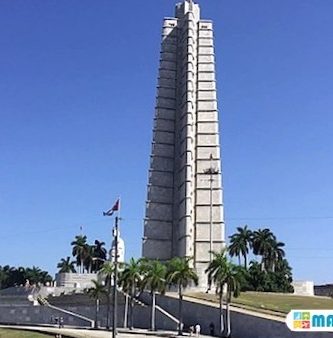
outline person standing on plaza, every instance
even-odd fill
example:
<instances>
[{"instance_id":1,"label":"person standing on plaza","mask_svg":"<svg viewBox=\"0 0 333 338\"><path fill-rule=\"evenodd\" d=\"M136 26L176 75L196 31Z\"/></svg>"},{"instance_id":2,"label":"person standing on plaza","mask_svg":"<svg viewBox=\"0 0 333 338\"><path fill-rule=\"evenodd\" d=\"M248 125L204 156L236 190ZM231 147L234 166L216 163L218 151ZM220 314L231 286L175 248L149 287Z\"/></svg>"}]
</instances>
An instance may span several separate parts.
<instances>
[{"instance_id":1,"label":"person standing on plaza","mask_svg":"<svg viewBox=\"0 0 333 338\"><path fill-rule=\"evenodd\" d=\"M200 335L201 327L199 323L198 322L195 326L195 332L197 337L201 336Z\"/></svg>"}]
</instances>

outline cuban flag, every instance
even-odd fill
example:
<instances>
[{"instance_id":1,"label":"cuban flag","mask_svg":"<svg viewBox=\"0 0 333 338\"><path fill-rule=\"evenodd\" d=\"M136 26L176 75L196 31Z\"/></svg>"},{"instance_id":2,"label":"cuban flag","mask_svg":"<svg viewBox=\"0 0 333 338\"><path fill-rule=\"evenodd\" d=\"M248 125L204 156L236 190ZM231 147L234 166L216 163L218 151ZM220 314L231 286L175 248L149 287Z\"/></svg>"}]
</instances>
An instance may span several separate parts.
<instances>
[{"instance_id":1,"label":"cuban flag","mask_svg":"<svg viewBox=\"0 0 333 338\"><path fill-rule=\"evenodd\" d=\"M114 212L119 210L120 208L120 200L119 197L115 203L112 208L105 212L103 212L103 216L112 216Z\"/></svg>"}]
</instances>

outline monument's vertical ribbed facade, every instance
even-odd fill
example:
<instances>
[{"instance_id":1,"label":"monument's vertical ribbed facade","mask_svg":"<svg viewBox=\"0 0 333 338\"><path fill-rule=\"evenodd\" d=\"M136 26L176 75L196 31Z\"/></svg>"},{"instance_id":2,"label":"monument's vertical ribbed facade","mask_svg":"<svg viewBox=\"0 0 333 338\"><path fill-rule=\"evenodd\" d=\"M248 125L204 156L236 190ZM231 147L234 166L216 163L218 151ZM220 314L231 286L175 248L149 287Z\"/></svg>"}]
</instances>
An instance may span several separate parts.
<instances>
[{"instance_id":1,"label":"monument's vertical ribbed facade","mask_svg":"<svg viewBox=\"0 0 333 338\"><path fill-rule=\"evenodd\" d=\"M162 41L151 158L150 165L146 211L144 227L143 256L154 259L167 260L175 256L194 257L194 265L199 275L201 287L205 286L207 281L204 271L210 260L210 250L219 251L224 245L224 226L218 117L215 74L215 65L212 21L200 20L200 7L189 0L177 5L175 18L165 18L163 24Z\"/></svg>"}]
</instances>

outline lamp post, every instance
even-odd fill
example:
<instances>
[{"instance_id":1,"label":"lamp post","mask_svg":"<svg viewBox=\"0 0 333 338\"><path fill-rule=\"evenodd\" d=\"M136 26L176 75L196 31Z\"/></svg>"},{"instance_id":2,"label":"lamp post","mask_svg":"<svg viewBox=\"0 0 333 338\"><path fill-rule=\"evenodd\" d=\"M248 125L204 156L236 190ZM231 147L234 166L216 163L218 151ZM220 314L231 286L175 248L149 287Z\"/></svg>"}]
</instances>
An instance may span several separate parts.
<instances>
[{"instance_id":1,"label":"lamp post","mask_svg":"<svg viewBox=\"0 0 333 338\"><path fill-rule=\"evenodd\" d=\"M210 201L209 222L210 222L209 229L209 262L213 261L212 260L213 240L213 184L214 180L213 175L215 175L219 173L217 169L213 167L213 156L214 155L210 154L210 167L204 171L205 174L209 174L210 176L209 180L210 184L209 186L210 192L209 197L210 195Z\"/></svg>"}]
</instances>

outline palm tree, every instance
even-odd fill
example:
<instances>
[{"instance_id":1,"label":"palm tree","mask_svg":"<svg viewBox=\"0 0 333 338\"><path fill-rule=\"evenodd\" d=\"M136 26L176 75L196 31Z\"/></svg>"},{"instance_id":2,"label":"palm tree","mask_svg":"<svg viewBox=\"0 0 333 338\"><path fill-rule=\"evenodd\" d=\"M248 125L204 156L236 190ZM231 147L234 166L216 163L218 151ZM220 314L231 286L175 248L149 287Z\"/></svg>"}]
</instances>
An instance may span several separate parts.
<instances>
[{"instance_id":1,"label":"palm tree","mask_svg":"<svg viewBox=\"0 0 333 338\"><path fill-rule=\"evenodd\" d=\"M8 278L8 276L4 270L3 269L1 265L0 268L0 291L3 287L3 284L4 286Z\"/></svg>"},{"instance_id":2,"label":"palm tree","mask_svg":"<svg viewBox=\"0 0 333 338\"><path fill-rule=\"evenodd\" d=\"M247 268L247 255L251 246L252 231L248 229L248 225L245 225L243 229L242 227L237 227L238 232L229 237L230 239L230 244L228 250L231 257L236 256L238 256L239 261L239 265L241 264L240 261L240 256L242 255L244 259L244 266L246 270Z\"/></svg>"},{"instance_id":3,"label":"palm tree","mask_svg":"<svg viewBox=\"0 0 333 338\"><path fill-rule=\"evenodd\" d=\"M145 269L144 273L141 287L142 289L146 288L150 290L151 295L152 299L151 316L151 330L155 332L155 323L156 301L156 292L160 292L164 295L166 288L166 266L161 263L161 262L157 260L152 260L154 261L149 261L144 265Z\"/></svg>"},{"instance_id":4,"label":"palm tree","mask_svg":"<svg viewBox=\"0 0 333 338\"><path fill-rule=\"evenodd\" d=\"M133 318L134 310L134 303L136 292L136 290L139 286L142 279L142 265L141 260L136 260L132 257L129 262L130 263L125 263L125 267L119 276L119 284L122 288L125 293L129 294L131 298L130 309L130 329L133 329L134 325L134 316Z\"/></svg>"},{"instance_id":5,"label":"palm tree","mask_svg":"<svg viewBox=\"0 0 333 338\"><path fill-rule=\"evenodd\" d=\"M87 251L87 236L83 235L76 235L75 240L71 242L72 247L73 245L72 251L72 255L77 258L76 259L76 263L79 268L80 266L79 272L83 274L83 265L84 261Z\"/></svg>"},{"instance_id":6,"label":"palm tree","mask_svg":"<svg viewBox=\"0 0 333 338\"><path fill-rule=\"evenodd\" d=\"M227 267L227 261L226 252L227 251L223 250L218 253L213 251L213 259L210 263L205 271L208 275L208 284L209 290L213 283L216 288L216 292L219 297L219 304L220 326L220 333L222 336L224 329L223 304L223 295L225 283L226 283L225 278Z\"/></svg>"},{"instance_id":7,"label":"palm tree","mask_svg":"<svg viewBox=\"0 0 333 338\"><path fill-rule=\"evenodd\" d=\"M10 268L8 276L8 281L10 286L20 285L24 285L26 281L27 277L26 276L26 270L24 267L20 267L16 268L12 267L14 268Z\"/></svg>"},{"instance_id":8,"label":"palm tree","mask_svg":"<svg viewBox=\"0 0 333 338\"><path fill-rule=\"evenodd\" d=\"M249 282L255 291L265 291L265 290L267 286L267 279L266 272L262 270L262 265L256 261L251 261L250 264L249 271L248 269L249 275Z\"/></svg>"},{"instance_id":9,"label":"palm tree","mask_svg":"<svg viewBox=\"0 0 333 338\"><path fill-rule=\"evenodd\" d=\"M57 264L57 268L60 269L59 272L60 273L75 273L76 271L74 265L75 263L72 261L71 260L69 256L68 255L66 259L62 258L60 262Z\"/></svg>"},{"instance_id":10,"label":"palm tree","mask_svg":"<svg viewBox=\"0 0 333 338\"><path fill-rule=\"evenodd\" d=\"M88 273L92 273L93 269L93 266L95 262L94 259L95 246L93 245L86 244L85 247L84 253L83 264L87 272Z\"/></svg>"},{"instance_id":11,"label":"palm tree","mask_svg":"<svg viewBox=\"0 0 333 338\"><path fill-rule=\"evenodd\" d=\"M110 327L110 310L111 300L112 278L114 271L114 266L113 262L109 261L105 261L99 272L105 279L105 284L107 288L107 309L106 324L106 328L109 329Z\"/></svg>"},{"instance_id":12,"label":"palm tree","mask_svg":"<svg viewBox=\"0 0 333 338\"><path fill-rule=\"evenodd\" d=\"M98 321L99 311L100 301L102 296L107 294L107 292L104 285L100 284L98 281L94 280L92 280L93 284L94 284L93 287L92 287L87 290L87 294L92 298L96 300L95 320L94 327L97 328L98 328Z\"/></svg>"},{"instance_id":13,"label":"palm tree","mask_svg":"<svg viewBox=\"0 0 333 338\"><path fill-rule=\"evenodd\" d=\"M230 262L227 262L224 278L225 283L227 286L226 309L226 324L227 328L225 337L230 337L231 331L230 309L230 305L231 299L232 296L237 297L239 296L240 292L241 281L243 280L243 276L242 271L239 266L237 266Z\"/></svg>"},{"instance_id":14,"label":"palm tree","mask_svg":"<svg viewBox=\"0 0 333 338\"><path fill-rule=\"evenodd\" d=\"M33 268L27 268L25 271L25 275L27 280L28 279L30 283L31 284L37 284L38 282L42 282L41 278L42 270L39 268L35 266L31 267Z\"/></svg>"},{"instance_id":15,"label":"palm tree","mask_svg":"<svg viewBox=\"0 0 333 338\"><path fill-rule=\"evenodd\" d=\"M267 268L274 272L275 270L276 264L282 260L285 256L285 252L282 248L286 245L282 242L279 242L274 239L271 244L271 248L267 256Z\"/></svg>"},{"instance_id":16,"label":"palm tree","mask_svg":"<svg viewBox=\"0 0 333 338\"><path fill-rule=\"evenodd\" d=\"M98 240L95 240L94 244L93 259L94 260L93 267L93 271L98 272L106 259L107 255L107 250L104 248L105 244L106 243Z\"/></svg>"},{"instance_id":17,"label":"palm tree","mask_svg":"<svg viewBox=\"0 0 333 338\"><path fill-rule=\"evenodd\" d=\"M278 287L280 292L293 292L294 290L292 285L291 284L293 280L292 275L292 269L286 259L282 259L276 263L275 275L276 277Z\"/></svg>"},{"instance_id":18,"label":"palm tree","mask_svg":"<svg viewBox=\"0 0 333 338\"><path fill-rule=\"evenodd\" d=\"M178 287L179 303L179 321L178 334L182 336L183 322L182 304L183 298L183 289L193 282L196 285L198 285L198 277L194 269L190 265L190 261L194 258L180 257L175 257L169 261L167 267L167 272L166 279L168 284Z\"/></svg>"},{"instance_id":19,"label":"palm tree","mask_svg":"<svg viewBox=\"0 0 333 338\"><path fill-rule=\"evenodd\" d=\"M252 240L253 252L256 255L261 255L262 257L261 265L263 270L266 268L269 254L272 250L272 243L277 240L276 239L276 238L272 232L267 228L264 229L260 229L253 232Z\"/></svg>"}]
</instances>

